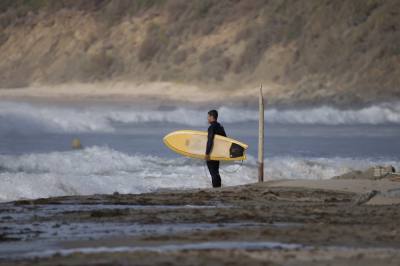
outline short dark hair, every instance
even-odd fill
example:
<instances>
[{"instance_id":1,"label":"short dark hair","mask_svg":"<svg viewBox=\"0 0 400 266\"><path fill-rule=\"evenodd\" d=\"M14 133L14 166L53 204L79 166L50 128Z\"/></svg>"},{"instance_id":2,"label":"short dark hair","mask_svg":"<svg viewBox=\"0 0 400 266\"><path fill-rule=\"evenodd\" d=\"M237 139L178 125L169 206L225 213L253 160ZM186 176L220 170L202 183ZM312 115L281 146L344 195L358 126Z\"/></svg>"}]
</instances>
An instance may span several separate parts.
<instances>
[{"instance_id":1,"label":"short dark hair","mask_svg":"<svg viewBox=\"0 0 400 266\"><path fill-rule=\"evenodd\" d=\"M216 110L210 110L208 113L208 115L214 117L216 121L218 118L218 111Z\"/></svg>"}]
</instances>

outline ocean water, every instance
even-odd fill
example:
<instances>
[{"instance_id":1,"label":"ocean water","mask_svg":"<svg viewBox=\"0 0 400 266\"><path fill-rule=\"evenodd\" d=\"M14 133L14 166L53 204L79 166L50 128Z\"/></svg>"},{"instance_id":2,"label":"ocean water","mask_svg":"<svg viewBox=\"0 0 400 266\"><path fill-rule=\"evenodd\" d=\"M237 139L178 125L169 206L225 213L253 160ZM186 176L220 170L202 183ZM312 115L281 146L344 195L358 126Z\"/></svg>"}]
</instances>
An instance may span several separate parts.
<instances>
[{"instance_id":1,"label":"ocean water","mask_svg":"<svg viewBox=\"0 0 400 266\"><path fill-rule=\"evenodd\" d=\"M206 115L208 110L195 107L149 107L137 106L127 103L94 103L60 104L0 101L0 201L66 195L76 195L100 193L141 193L165 189L210 188L210 178L203 161L184 158L167 149L162 142L163 136L172 131L182 129L207 130ZM384 103L357 109L342 110L326 106L298 109L266 109L265 168L267 179L325 179L353 170L362 170L378 164L389 164L400 168L400 103ZM229 136L249 144L248 159L244 163L224 164L220 167L224 186L236 185L257 182L256 154L258 127L258 112L256 108L241 108L229 106L219 106L220 120ZM80 150L71 150L71 140L79 137L84 147Z\"/></svg>"}]
</instances>

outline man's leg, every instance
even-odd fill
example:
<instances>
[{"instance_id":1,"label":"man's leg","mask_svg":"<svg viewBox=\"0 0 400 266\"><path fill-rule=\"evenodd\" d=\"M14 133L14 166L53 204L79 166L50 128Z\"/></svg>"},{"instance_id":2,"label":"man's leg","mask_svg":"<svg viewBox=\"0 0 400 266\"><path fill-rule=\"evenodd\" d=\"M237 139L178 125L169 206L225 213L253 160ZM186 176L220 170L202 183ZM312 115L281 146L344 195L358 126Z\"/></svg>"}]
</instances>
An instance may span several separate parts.
<instances>
[{"instance_id":1,"label":"man's leg","mask_svg":"<svg viewBox=\"0 0 400 266\"><path fill-rule=\"evenodd\" d=\"M213 187L221 187L221 178L219 174L219 166L220 162L218 161L207 161L207 165L211 176L212 178L212 183Z\"/></svg>"}]
</instances>

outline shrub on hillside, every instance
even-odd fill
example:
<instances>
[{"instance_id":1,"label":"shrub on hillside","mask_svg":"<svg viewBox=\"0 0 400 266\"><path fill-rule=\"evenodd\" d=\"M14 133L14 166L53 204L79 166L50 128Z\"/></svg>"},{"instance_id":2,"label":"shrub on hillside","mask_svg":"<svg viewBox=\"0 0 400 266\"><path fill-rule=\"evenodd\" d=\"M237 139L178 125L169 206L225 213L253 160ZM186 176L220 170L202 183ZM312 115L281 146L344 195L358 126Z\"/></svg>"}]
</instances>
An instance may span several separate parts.
<instances>
[{"instance_id":1,"label":"shrub on hillside","mask_svg":"<svg viewBox=\"0 0 400 266\"><path fill-rule=\"evenodd\" d=\"M199 80L210 81L222 81L225 75L229 70L232 63L230 58L224 55L222 47L213 47L209 49L202 54L199 59L201 64L201 69L199 75Z\"/></svg>"},{"instance_id":2,"label":"shrub on hillside","mask_svg":"<svg viewBox=\"0 0 400 266\"><path fill-rule=\"evenodd\" d=\"M249 28L238 34L237 39L246 39L246 46L243 52L240 56L238 60L234 69L235 73L239 73L246 70L253 70L258 64L261 59L264 52L271 44L273 38L271 29L268 26L253 26Z\"/></svg>"},{"instance_id":3,"label":"shrub on hillside","mask_svg":"<svg viewBox=\"0 0 400 266\"><path fill-rule=\"evenodd\" d=\"M105 1L106 3L105 7L101 11L99 15L101 19L106 21L108 25L112 25L116 24L121 21L121 19L127 16L132 16L151 8L156 7L162 6L167 0L134 0L136 1L128 0L108 0L110 1Z\"/></svg>"},{"instance_id":4,"label":"shrub on hillside","mask_svg":"<svg viewBox=\"0 0 400 266\"><path fill-rule=\"evenodd\" d=\"M148 29L147 32L145 40L142 43L139 48L138 53L138 59L142 62L152 60L162 47L167 46L167 39L165 33L165 32L159 25L155 24L151 24Z\"/></svg>"},{"instance_id":5,"label":"shrub on hillside","mask_svg":"<svg viewBox=\"0 0 400 266\"><path fill-rule=\"evenodd\" d=\"M180 50L176 52L173 59L174 63L178 65L184 62L186 59L188 55L188 54L187 50Z\"/></svg>"}]
</instances>

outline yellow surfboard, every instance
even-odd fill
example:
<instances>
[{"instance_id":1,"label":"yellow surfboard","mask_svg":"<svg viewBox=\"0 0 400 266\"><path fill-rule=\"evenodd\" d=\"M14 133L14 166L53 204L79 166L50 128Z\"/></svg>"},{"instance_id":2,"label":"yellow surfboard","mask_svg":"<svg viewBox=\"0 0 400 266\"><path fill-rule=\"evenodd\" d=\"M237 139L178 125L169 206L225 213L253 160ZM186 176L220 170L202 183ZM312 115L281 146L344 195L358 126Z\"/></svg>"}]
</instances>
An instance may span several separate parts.
<instances>
[{"instance_id":1,"label":"yellow surfboard","mask_svg":"<svg viewBox=\"0 0 400 266\"><path fill-rule=\"evenodd\" d=\"M185 130L179 130L166 135L163 140L166 146L179 154L192 158L203 159L205 158L205 154L207 142L207 132L203 131ZM246 160L246 152L248 145L233 139L219 135L215 135L213 148L209 158L212 160L229 161L242 160Z\"/></svg>"}]
</instances>

